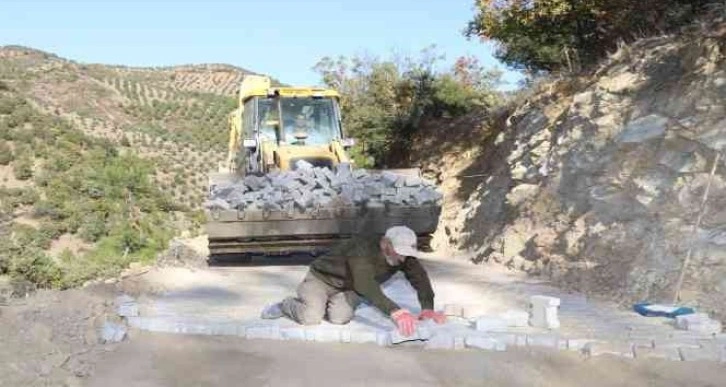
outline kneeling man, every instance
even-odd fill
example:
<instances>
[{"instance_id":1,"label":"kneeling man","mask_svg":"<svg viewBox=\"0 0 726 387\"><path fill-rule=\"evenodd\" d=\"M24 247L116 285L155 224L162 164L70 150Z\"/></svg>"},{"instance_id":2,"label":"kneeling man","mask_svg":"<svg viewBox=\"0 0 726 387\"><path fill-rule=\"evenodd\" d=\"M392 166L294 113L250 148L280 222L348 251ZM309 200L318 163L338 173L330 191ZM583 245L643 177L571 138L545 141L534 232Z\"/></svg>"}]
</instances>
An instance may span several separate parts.
<instances>
[{"instance_id":1,"label":"kneeling man","mask_svg":"<svg viewBox=\"0 0 726 387\"><path fill-rule=\"evenodd\" d=\"M357 240L335 249L328 254L312 262L309 271L302 282L297 288L297 297L288 297L278 303L266 307L262 314L262 318L270 319L285 316L300 324L307 325L317 325L324 319L334 324L346 324L352 320L355 309L364 298L394 321L400 333L405 337L412 335L415 330L417 317L407 310L399 306L384 294L380 286L397 272L401 271L417 292L422 311L418 319L431 319L440 324L446 322L445 314L434 311L434 293L427 273L417 258L422 255L417 249L417 239L413 230L404 226L390 227L380 240Z\"/></svg>"}]
</instances>

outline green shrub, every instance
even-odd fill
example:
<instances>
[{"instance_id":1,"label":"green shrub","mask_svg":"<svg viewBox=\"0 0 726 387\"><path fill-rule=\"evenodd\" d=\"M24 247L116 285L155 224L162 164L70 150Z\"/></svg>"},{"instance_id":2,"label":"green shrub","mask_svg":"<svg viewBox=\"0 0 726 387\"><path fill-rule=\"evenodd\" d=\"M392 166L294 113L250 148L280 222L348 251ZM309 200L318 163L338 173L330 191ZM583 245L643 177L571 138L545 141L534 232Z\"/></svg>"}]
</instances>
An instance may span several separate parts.
<instances>
[{"instance_id":1,"label":"green shrub","mask_svg":"<svg viewBox=\"0 0 726 387\"><path fill-rule=\"evenodd\" d=\"M350 152L357 164L363 167L379 167L388 162L395 150L403 149L426 117L439 116L445 113L454 116L465 114L472 109L496 102L498 97L493 87L496 83L500 74L483 68L473 58L460 58L452 68L446 71L435 71L436 65L443 57L430 48L423 51L419 59L407 58L401 61L341 57L337 59L324 58L313 68L321 75L324 85L342 92L341 105L346 135L357 138L357 145Z\"/></svg>"},{"instance_id":2,"label":"green shrub","mask_svg":"<svg viewBox=\"0 0 726 387\"><path fill-rule=\"evenodd\" d=\"M91 213L84 217L79 228L78 235L84 240L88 242L95 242L107 234L106 224L106 220L100 213Z\"/></svg>"},{"instance_id":3,"label":"green shrub","mask_svg":"<svg viewBox=\"0 0 726 387\"><path fill-rule=\"evenodd\" d=\"M596 63L609 52L613 51L621 41L628 41L637 37L677 30L681 26L691 22L710 4L723 4L722 0L567 0L522 1L518 0L485 0L477 2L477 13L464 34L470 37L475 36L493 40L497 43L496 57L516 68L532 71L551 71L566 68L575 68L578 63L586 67Z\"/></svg>"},{"instance_id":4,"label":"green shrub","mask_svg":"<svg viewBox=\"0 0 726 387\"><path fill-rule=\"evenodd\" d=\"M36 249L26 249L21 255L17 256L10 260L8 271L11 276L29 281L40 287L47 288L63 284L63 274L61 270L53 261L53 260L40 250Z\"/></svg>"},{"instance_id":5,"label":"green shrub","mask_svg":"<svg viewBox=\"0 0 726 387\"><path fill-rule=\"evenodd\" d=\"M24 156L13 161L13 172L16 179L21 180L27 180L33 176L33 160L28 156Z\"/></svg>"},{"instance_id":6,"label":"green shrub","mask_svg":"<svg viewBox=\"0 0 726 387\"><path fill-rule=\"evenodd\" d=\"M40 198L40 194L34 189L29 187L21 189L18 195L18 199L21 204L26 205L32 205L36 203Z\"/></svg>"},{"instance_id":7,"label":"green shrub","mask_svg":"<svg viewBox=\"0 0 726 387\"><path fill-rule=\"evenodd\" d=\"M7 165L14 160L14 154L10 146L5 141L1 140L0 141L0 165Z\"/></svg>"}]
</instances>

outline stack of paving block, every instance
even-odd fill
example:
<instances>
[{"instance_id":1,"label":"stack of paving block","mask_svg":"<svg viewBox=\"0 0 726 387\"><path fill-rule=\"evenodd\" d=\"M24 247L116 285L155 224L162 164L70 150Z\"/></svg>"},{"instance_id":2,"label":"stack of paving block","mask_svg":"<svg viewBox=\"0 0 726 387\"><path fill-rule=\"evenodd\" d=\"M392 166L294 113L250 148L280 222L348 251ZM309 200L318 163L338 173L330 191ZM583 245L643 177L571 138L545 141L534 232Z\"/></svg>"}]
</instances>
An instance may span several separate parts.
<instances>
[{"instance_id":1,"label":"stack of paving block","mask_svg":"<svg viewBox=\"0 0 726 387\"><path fill-rule=\"evenodd\" d=\"M443 196L432 183L418 177L401 175L386 171L380 173L372 174L363 169L350 170L342 169L335 172L327 168L318 168L306 163L299 164L297 170L281 172L273 172L264 176L248 175L238 182L214 187L205 205L207 209L220 209L290 211L296 208L302 212L330 206L354 206L367 205L411 206L437 205Z\"/></svg>"}]
</instances>

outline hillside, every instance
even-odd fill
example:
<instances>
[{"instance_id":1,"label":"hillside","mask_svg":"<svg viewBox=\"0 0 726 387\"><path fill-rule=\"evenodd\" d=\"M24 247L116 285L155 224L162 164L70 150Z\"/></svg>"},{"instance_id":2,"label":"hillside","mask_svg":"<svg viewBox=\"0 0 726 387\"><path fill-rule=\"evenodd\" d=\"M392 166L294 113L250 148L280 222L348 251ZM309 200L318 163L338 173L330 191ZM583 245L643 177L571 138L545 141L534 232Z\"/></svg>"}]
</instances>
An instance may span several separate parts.
<instances>
[{"instance_id":1,"label":"hillside","mask_svg":"<svg viewBox=\"0 0 726 387\"><path fill-rule=\"evenodd\" d=\"M409 162L418 163L438 179L446 191L446 209L435 241L439 248L467 251L475 262L506 265L512 269L546 276L566 287L596 295L605 295L626 305L641 300L671 302L684 258L691 255L681 299L688 304L726 318L726 239L726 165L723 153L726 148L726 59L726 25L722 20L684 30L680 35L645 39L621 48L591 75L551 80L514 100L505 108L453 120L431 122L418 136ZM710 187L705 210L700 209L706 187Z\"/></svg>"},{"instance_id":2,"label":"hillside","mask_svg":"<svg viewBox=\"0 0 726 387\"><path fill-rule=\"evenodd\" d=\"M155 180L163 190L185 205L195 208L200 202L206 182L204 174L224 158L222 147L226 140L226 116L235 106L234 94L242 75L249 72L243 69L222 65L181 66L168 68L134 68L130 67L80 64L32 49L10 46L0 48L0 79L41 111L63 118L88 135L109 140L154 161L156 167Z\"/></svg>"},{"instance_id":3,"label":"hillside","mask_svg":"<svg viewBox=\"0 0 726 387\"><path fill-rule=\"evenodd\" d=\"M39 284L62 283L72 284L108 270L112 272L135 260L151 259L154 252L164 248L166 241L174 233L197 231L199 224L199 210L206 191L207 173L226 157L227 115L236 105L235 93L242 76L250 71L227 65L213 64L152 68L139 68L76 63L45 52L18 46L0 47L0 221L0 231L9 237L0 247L0 271L11 271ZM140 230L149 227L148 233L139 230L142 247L130 242L112 243L104 238L126 238L118 223L136 218ZM87 259L99 263L97 268L59 275L58 267L71 267L63 258L70 261ZM113 264L99 262L101 253L123 257ZM27 272L35 266L51 270L40 274ZM16 267L20 256L26 268ZM24 249L29 239L32 251ZM127 211L127 215L119 216L118 211Z\"/></svg>"}]
</instances>

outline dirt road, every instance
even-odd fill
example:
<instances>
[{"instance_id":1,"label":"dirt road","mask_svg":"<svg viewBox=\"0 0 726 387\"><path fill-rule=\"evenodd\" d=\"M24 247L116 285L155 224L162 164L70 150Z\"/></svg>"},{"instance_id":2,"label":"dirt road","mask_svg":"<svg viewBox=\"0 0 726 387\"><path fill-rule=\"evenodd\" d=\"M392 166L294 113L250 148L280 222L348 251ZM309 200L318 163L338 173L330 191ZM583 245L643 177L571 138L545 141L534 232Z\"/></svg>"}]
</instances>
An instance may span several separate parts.
<instances>
[{"instance_id":1,"label":"dirt road","mask_svg":"<svg viewBox=\"0 0 726 387\"><path fill-rule=\"evenodd\" d=\"M115 283L62 292L44 291L0 308L0 386L213 386L244 385L264 386L315 385L353 386L357 385L530 386L721 386L726 378L726 363L648 359L639 355L635 360L599 355L586 360L578 351L543 349L543 335L528 328L510 328L522 337L527 336L526 346L508 344L505 352L469 349L441 350L408 345L385 346L337 342L300 341L260 340L227 335L170 334L129 327L129 335L123 343L98 344L100 328L108 321L119 321L113 301L124 292L138 298L141 318L173 327L184 321L199 329L232 322L257 324L260 307L291 292L306 272L305 265L221 268L153 268ZM591 337L608 340L635 334L649 334L657 344L678 353L672 345L691 345L705 340L674 329L661 319L648 318L575 294L562 293L540 281L492 267L475 266L456 260L425 260L437 293L437 304L459 303L473 316L493 314L503 310L524 308L531 294L552 294L562 298L560 334L570 337ZM395 281L384 288L399 302L415 304L415 295ZM371 329L372 315L362 306L354 321L342 329ZM274 320L264 323L286 327L290 322Z\"/></svg>"},{"instance_id":2,"label":"dirt road","mask_svg":"<svg viewBox=\"0 0 726 387\"><path fill-rule=\"evenodd\" d=\"M648 361L601 357L585 360L574 354L518 350L503 352L461 351L428 351L407 347L382 348L372 345L328 344L250 340L226 337L188 336L148 333L141 333L115 351L103 355L88 385L93 387L152 386L530 386L720 386L726 378L726 366L712 363L679 363L655 360Z\"/></svg>"}]
</instances>

